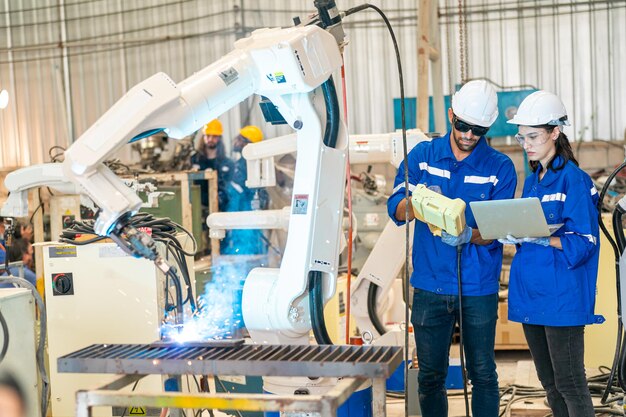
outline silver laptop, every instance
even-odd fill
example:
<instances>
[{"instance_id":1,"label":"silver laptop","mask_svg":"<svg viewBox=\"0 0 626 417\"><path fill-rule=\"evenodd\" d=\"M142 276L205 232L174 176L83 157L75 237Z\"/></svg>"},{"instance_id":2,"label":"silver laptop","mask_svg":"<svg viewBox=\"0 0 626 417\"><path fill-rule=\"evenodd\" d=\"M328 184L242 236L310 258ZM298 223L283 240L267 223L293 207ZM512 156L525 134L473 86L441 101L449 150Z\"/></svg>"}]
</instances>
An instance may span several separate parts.
<instances>
[{"instance_id":1,"label":"silver laptop","mask_svg":"<svg viewBox=\"0 0 626 417\"><path fill-rule=\"evenodd\" d=\"M484 201L474 201L469 203L482 238L487 240L496 239L504 239L509 235L519 238L528 237L539 237L550 236L564 224L550 224L548 226L539 198L527 198Z\"/></svg>"}]
</instances>

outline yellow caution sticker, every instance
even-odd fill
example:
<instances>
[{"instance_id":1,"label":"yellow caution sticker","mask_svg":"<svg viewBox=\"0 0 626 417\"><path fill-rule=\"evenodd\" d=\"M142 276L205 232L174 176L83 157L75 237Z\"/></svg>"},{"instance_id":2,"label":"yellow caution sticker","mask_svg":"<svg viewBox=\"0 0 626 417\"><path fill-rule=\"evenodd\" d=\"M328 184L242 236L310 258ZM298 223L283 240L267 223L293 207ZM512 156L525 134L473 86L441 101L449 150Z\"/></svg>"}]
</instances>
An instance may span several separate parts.
<instances>
[{"instance_id":1,"label":"yellow caution sticker","mask_svg":"<svg viewBox=\"0 0 626 417\"><path fill-rule=\"evenodd\" d=\"M146 416L146 408L144 407L130 407L128 411L128 415L137 416Z\"/></svg>"}]
</instances>

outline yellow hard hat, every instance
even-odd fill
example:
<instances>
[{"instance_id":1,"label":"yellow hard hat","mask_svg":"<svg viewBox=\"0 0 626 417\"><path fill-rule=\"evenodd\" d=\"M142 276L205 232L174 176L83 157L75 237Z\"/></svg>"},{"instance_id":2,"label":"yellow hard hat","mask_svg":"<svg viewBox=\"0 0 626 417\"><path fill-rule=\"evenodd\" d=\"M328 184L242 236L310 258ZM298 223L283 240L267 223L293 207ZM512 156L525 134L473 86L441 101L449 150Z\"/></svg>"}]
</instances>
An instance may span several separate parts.
<instances>
[{"instance_id":1,"label":"yellow hard hat","mask_svg":"<svg viewBox=\"0 0 626 417\"><path fill-rule=\"evenodd\" d=\"M263 138L263 133L257 126L249 125L244 127L239 131L239 134L251 142L254 143L260 142Z\"/></svg>"},{"instance_id":2,"label":"yellow hard hat","mask_svg":"<svg viewBox=\"0 0 626 417\"><path fill-rule=\"evenodd\" d=\"M223 127L221 122L217 119L214 119L204 126L203 131L205 135L222 136L223 132Z\"/></svg>"}]
</instances>

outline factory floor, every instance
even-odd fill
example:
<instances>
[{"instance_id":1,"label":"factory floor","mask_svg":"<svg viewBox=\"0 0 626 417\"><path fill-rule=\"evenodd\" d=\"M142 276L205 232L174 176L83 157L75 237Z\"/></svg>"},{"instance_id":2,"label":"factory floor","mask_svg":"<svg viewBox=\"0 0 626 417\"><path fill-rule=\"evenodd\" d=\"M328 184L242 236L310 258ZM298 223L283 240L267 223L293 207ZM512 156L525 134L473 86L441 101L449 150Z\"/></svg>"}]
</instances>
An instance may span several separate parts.
<instances>
[{"instance_id":1,"label":"factory floor","mask_svg":"<svg viewBox=\"0 0 626 417\"><path fill-rule=\"evenodd\" d=\"M496 351L496 361L500 387L510 384L519 383L521 377L525 385L538 386L539 385L529 351L525 350L518 351ZM465 416L465 410L463 394L463 390L449 390L449 417L461 417ZM404 399L387 398L387 417L400 417L405 415ZM529 403L528 408L536 408L525 413L519 410L515 413L515 416L537 416L537 408L544 408L539 399L535 405ZM224 417L229 415L216 411L214 413L215 417ZM458 346L452 345L452 356L455 356L453 352L458 352ZM506 416L514 416L510 412Z\"/></svg>"},{"instance_id":2,"label":"factory floor","mask_svg":"<svg viewBox=\"0 0 626 417\"><path fill-rule=\"evenodd\" d=\"M532 384L534 382L538 388L539 386L534 369L531 363L532 359L529 351L525 350L517 351L496 351L497 370L498 374L500 387L519 381L520 376L525 378ZM448 405L449 403L449 417L461 417L465 416L465 407L463 394L463 390L449 390ZM405 415L404 404L404 400L388 398L387 403L387 417L400 417ZM520 364L528 365L523 367L525 375L520 375ZM458 346L452 346L451 351L458 352ZM537 414L528 414L532 416Z\"/></svg>"}]
</instances>

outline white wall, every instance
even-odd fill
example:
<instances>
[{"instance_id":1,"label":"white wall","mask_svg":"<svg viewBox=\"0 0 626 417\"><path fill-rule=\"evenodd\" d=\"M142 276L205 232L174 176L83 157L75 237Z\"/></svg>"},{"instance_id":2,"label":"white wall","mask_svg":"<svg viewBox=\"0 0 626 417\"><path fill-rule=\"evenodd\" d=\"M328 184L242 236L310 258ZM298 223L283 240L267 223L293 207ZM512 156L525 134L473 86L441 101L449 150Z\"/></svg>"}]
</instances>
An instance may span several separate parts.
<instances>
[{"instance_id":1,"label":"white wall","mask_svg":"<svg viewBox=\"0 0 626 417\"><path fill-rule=\"evenodd\" d=\"M52 145L67 146L101 116L128 88L160 70L179 81L227 53L238 36L256 27L290 25L292 17L313 11L312 0L248 0L226 1L187 0L2 0L0 4L0 87L11 91L9 108L0 111L0 169L49 161L48 150ZM623 139L626 122L626 1L579 1L572 4L554 0L509 1L469 0L466 4L468 51L468 78L486 77L503 86L531 85L561 94L574 124L568 133L576 139ZM361 133L387 132L393 129L392 98L400 96L395 59L390 39L378 15L371 10L348 17L344 24L351 41L345 52L349 106L349 131ZM406 96L416 96L416 0L373 1L387 13L395 28L403 61ZM439 0L445 92L460 81L458 5L457 0ZM227 138L233 137L243 122L261 123L260 113L254 106L251 117L246 121L247 109L243 106L223 116ZM340 8L345 9L361 3L353 0L337 0ZM285 131L281 129L262 126L269 137Z\"/></svg>"}]
</instances>

